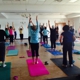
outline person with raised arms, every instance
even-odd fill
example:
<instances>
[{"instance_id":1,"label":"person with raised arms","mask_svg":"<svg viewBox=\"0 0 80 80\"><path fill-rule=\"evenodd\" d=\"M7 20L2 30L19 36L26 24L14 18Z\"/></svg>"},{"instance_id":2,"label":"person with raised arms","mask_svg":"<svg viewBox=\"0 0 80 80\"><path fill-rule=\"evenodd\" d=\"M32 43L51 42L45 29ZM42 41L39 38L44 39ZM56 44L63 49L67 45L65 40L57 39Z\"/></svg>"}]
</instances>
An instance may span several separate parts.
<instances>
[{"instance_id":1,"label":"person with raised arms","mask_svg":"<svg viewBox=\"0 0 80 80\"><path fill-rule=\"evenodd\" d=\"M32 54L33 64L38 64L38 60L39 52L39 41L40 43L39 38L39 29L40 31L39 27L40 28L38 24L38 16L36 16L36 24L35 26L31 19L30 19L29 23L30 21L30 30L31 36L30 40L31 50ZM36 55L36 62L35 59L35 53Z\"/></svg>"}]
</instances>

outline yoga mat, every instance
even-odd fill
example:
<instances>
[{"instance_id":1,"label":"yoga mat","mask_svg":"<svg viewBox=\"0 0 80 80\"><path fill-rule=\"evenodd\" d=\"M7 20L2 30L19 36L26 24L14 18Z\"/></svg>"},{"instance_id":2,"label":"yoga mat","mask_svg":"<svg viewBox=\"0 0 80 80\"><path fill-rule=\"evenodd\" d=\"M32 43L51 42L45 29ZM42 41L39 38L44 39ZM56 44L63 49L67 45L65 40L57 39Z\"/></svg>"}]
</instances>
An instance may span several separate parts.
<instances>
[{"instance_id":1,"label":"yoga mat","mask_svg":"<svg viewBox=\"0 0 80 80\"><path fill-rule=\"evenodd\" d=\"M40 42L41 45L45 43L44 42Z\"/></svg>"},{"instance_id":2,"label":"yoga mat","mask_svg":"<svg viewBox=\"0 0 80 80\"><path fill-rule=\"evenodd\" d=\"M9 46L8 45L7 50L15 50L15 46Z\"/></svg>"},{"instance_id":3,"label":"yoga mat","mask_svg":"<svg viewBox=\"0 0 80 80\"><path fill-rule=\"evenodd\" d=\"M47 48L51 48L51 46L47 44L42 44L43 47Z\"/></svg>"},{"instance_id":4,"label":"yoga mat","mask_svg":"<svg viewBox=\"0 0 80 80\"><path fill-rule=\"evenodd\" d=\"M62 45L60 43L56 43L56 45Z\"/></svg>"},{"instance_id":5,"label":"yoga mat","mask_svg":"<svg viewBox=\"0 0 80 80\"><path fill-rule=\"evenodd\" d=\"M28 65L28 69L31 77L32 75L33 77L37 76L48 75L49 73L45 66L44 65L39 58L38 61L40 63L36 64L32 64L32 59L29 59L27 60L26 61Z\"/></svg>"},{"instance_id":6,"label":"yoga mat","mask_svg":"<svg viewBox=\"0 0 80 80\"><path fill-rule=\"evenodd\" d=\"M11 80L10 77L11 79L11 74L10 76L11 72L11 64L12 63L8 62L6 63L6 67L2 68L4 67L0 66L0 80ZM1 64L0 63L0 65L1 65Z\"/></svg>"},{"instance_id":7,"label":"yoga mat","mask_svg":"<svg viewBox=\"0 0 80 80\"><path fill-rule=\"evenodd\" d=\"M9 42L5 42L5 46L9 46L11 44Z\"/></svg>"},{"instance_id":8,"label":"yoga mat","mask_svg":"<svg viewBox=\"0 0 80 80\"><path fill-rule=\"evenodd\" d=\"M76 76L72 76L68 77L58 78L46 79L47 80L80 80L80 77Z\"/></svg>"},{"instance_id":9,"label":"yoga mat","mask_svg":"<svg viewBox=\"0 0 80 80\"><path fill-rule=\"evenodd\" d=\"M18 50L9 50L7 56L17 56L18 54Z\"/></svg>"},{"instance_id":10,"label":"yoga mat","mask_svg":"<svg viewBox=\"0 0 80 80\"><path fill-rule=\"evenodd\" d=\"M80 51L76 50L73 50L72 53L76 54L80 54Z\"/></svg>"},{"instance_id":11,"label":"yoga mat","mask_svg":"<svg viewBox=\"0 0 80 80\"><path fill-rule=\"evenodd\" d=\"M32 57L32 54L30 50L26 50L28 57ZM36 57L36 54L35 55Z\"/></svg>"},{"instance_id":12,"label":"yoga mat","mask_svg":"<svg viewBox=\"0 0 80 80\"><path fill-rule=\"evenodd\" d=\"M46 50L49 52L53 55L58 56L58 55L62 55L64 54L60 52L56 50L57 51Z\"/></svg>"},{"instance_id":13,"label":"yoga mat","mask_svg":"<svg viewBox=\"0 0 80 80\"><path fill-rule=\"evenodd\" d=\"M32 55L31 51L30 50L26 50L28 57L31 57Z\"/></svg>"},{"instance_id":14,"label":"yoga mat","mask_svg":"<svg viewBox=\"0 0 80 80\"><path fill-rule=\"evenodd\" d=\"M68 67L66 68L62 67L62 63L63 59L62 58L59 58L55 59L51 59L53 63L55 63L67 76L71 76L80 74L80 68L78 68L78 67L74 65L73 67ZM69 62L68 61L68 63L69 63Z\"/></svg>"}]
</instances>

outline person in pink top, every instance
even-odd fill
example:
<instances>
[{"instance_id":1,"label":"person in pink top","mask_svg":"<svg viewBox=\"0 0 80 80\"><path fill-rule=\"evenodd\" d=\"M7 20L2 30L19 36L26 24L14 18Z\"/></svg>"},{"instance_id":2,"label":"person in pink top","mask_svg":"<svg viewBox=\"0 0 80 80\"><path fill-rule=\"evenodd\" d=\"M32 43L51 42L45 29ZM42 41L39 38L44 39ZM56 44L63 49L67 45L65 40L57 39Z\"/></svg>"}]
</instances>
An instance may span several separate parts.
<instances>
[{"instance_id":1,"label":"person in pink top","mask_svg":"<svg viewBox=\"0 0 80 80\"><path fill-rule=\"evenodd\" d=\"M9 28L9 33L10 41L10 45L13 45L13 41L14 35L14 30L12 29L14 29L11 25Z\"/></svg>"}]
</instances>

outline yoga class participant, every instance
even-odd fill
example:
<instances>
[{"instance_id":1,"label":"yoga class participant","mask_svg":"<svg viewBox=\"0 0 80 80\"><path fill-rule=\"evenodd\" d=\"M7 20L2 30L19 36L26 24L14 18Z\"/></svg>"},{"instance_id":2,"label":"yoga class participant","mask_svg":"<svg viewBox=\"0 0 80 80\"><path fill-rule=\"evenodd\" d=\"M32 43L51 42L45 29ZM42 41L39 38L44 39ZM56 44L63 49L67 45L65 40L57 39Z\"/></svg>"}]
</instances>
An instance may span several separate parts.
<instances>
[{"instance_id":1,"label":"yoga class participant","mask_svg":"<svg viewBox=\"0 0 80 80\"><path fill-rule=\"evenodd\" d=\"M14 28L14 38L16 41L17 34L16 30Z\"/></svg>"},{"instance_id":2,"label":"yoga class participant","mask_svg":"<svg viewBox=\"0 0 80 80\"><path fill-rule=\"evenodd\" d=\"M30 37L31 50L32 54L33 64L36 64L34 63L38 64L38 60L39 52L39 29L40 31L39 27L40 28L38 24L38 16L36 16L36 24L35 26L31 20L30 18L30 21L29 21L32 26L30 26L31 30L30 28L31 38ZM35 57L35 53L36 55L36 62L34 58Z\"/></svg>"},{"instance_id":3,"label":"yoga class participant","mask_svg":"<svg viewBox=\"0 0 80 80\"><path fill-rule=\"evenodd\" d=\"M63 46L63 66L66 67L67 67L67 51L68 53L69 60L69 64L72 68L73 64L73 60L72 53L72 49L73 41L75 41L75 37L73 33L69 31L69 27L70 26L66 25L63 27L63 31L65 32L62 32L60 38L60 42Z\"/></svg>"},{"instance_id":4,"label":"yoga class participant","mask_svg":"<svg viewBox=\"0 0 80 80\"><path fill-rule=\"evenodd\" d=\"M5 27L5 32L7 36L6 39L7 42L9 37L9 32L7 27Z\"/></svg>"},{"instance_id":5,"label":"yoga class participant","mask_svg":"<svg viewBox=\"0 0 80 80\"><path fill-rule=\"evenodd\" d=\"M48 44L48 37L49 31L47 29L47 23L45 28L44 26L44 30L42 31L44 44Z\"/></svg>"},{"instance_id":6,"label":"yoga class participant","mask_svg":"<svg viewBox=\"0 0 80 80\"><path fill-rule=\"evenodd\" d=\"M54 26L51 27L50 25L50 21L48 19L48 23L50 31L50 36L51 48L52 51L56 49L56 31ZM54 23L55 23L55 22L54 21Z\"/></svg>"},{"instance_id":7,"label":"yoga class participant","mask_svg":"<svg viewBox=\"0 0 80 80\"><path fill-rule=\"evenodd\" d=\"M41 39L40 37L40 42L43 42L43 36L42 32L44 29L44 22L43 25L40 25L40 35Z\"/></svg>"},{"instance_id":8,"label":"yoga class participant","mask_svg":"<svg viewBox=\"0 0 80 80\"><path fill-rule=\"evenodd\" d=\"M1 29L1 24L0 26L0 61L2 61L2 66L5 67L6 67L5 60L5 41L4 37L7 37L7 35L4 30Z\"/></svg>"},{"instance_id":9,"label":"yoga class participant","mask_svg":"<svg viewBox=\"0 0 80 80\"><path fill-rule=\"evenodd\" d=\"M20 35L20 39L22 44L23 38L23 27L22 25L19 29Z\"/></svg>"}]
</instances>

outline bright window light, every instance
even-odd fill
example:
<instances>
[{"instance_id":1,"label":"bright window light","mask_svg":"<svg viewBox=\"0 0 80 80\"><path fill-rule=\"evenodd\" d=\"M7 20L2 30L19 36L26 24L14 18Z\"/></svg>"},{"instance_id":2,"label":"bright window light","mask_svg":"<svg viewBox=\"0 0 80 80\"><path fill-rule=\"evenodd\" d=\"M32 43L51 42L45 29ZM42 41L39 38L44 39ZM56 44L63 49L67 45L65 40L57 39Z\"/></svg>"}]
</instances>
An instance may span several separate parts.
<instances>
[{"instance_id":1,"label":"bright window light","mask_svg":"<svg viewBox=\"0 0 80 80\"><path fill-rule=\"evenodd\" d=\"M75 2L79 0L77 0L71 0L68 2Z\"/></svg>"}]
</instances>

